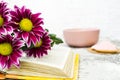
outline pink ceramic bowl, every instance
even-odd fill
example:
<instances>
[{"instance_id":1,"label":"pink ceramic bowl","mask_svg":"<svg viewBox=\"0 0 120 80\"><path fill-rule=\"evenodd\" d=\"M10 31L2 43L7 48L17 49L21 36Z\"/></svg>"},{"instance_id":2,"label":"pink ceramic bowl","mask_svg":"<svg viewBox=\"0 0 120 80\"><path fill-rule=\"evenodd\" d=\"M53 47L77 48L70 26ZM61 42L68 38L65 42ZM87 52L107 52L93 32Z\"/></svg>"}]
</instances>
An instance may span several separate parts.
<instances>
[{"instance_id":1,"label":"pink ceramic bowl","mask_svg":"<svg viewBox=\"0 0 120 80\"><path fill-rule=\"evenodd\" d=\"M63 32L64 37L65 41L69 46L82 47L86 47L94 45L96 42L97 44L97 42L99 38L99 32L100 30L96 28L74 28L70 29L65 29Z\"/></svg>"}]
</instances>

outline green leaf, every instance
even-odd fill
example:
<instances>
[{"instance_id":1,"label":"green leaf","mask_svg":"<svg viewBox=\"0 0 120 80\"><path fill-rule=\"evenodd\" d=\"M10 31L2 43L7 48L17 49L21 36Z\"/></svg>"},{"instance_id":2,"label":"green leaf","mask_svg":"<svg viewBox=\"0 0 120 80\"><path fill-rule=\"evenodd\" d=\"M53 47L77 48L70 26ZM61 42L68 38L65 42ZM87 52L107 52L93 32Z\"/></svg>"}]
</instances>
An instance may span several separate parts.
<instances>
[{"instance_id":1,"label":"green leaf","mask_svg":"<svg viewBox=\"0 0 120 80\"><path fill-rule=\"evenodd\" d=\"M57 34L49 34L51 41L52 39L51 46L52 47L55 45L53 44L58 44L56 45L63 43L62 39L59 38L55 35Z\"/></svg>"},{"instance_id":2,"label":"green leaf","mask_svg":"<svg viewBox=\"0 0 120 80\"><path fill-rule=\"evenodd\" d=\"M52 39L56 38L56 34L49 34L50 38Z\"/></svg>"},{"instance_id":3,"label":"green leaf","mask_svg":"<svg viewBox=\"0 0 120 80\"><path fill-rule=\"evenodd\" d=\"M53 47L54 43L53 41L51 44L51 47Z\"/></svg>"},{"instance_id":4,"label":"green leaf","mask_svg":"<svg viewBox=\"0 0 120 80\"><path fill-rule=\"evenodd\" d=\"M50 31L48 29L44 29L48 32Z\"/></svg>"},{"instance_id":5,"label":"green leaf","mask_svg":"<svg viewBox=\"0 0 120 80\"><path fill-rule=\"evenodd\" d=\"M55 44L58 44L63 43L62 39L58 38L55 38L54 40Z\"/></svg>"},{"instance_id":6,"label":"green leaf","mask_svg":"<svg viewBox=\"0 0 120 80\"><path fill-rule=\"evenodd\" d=\"M27 50L28 49L27 46L23 46L22 49L23 50Z\"/></svg>"}]
</instances>

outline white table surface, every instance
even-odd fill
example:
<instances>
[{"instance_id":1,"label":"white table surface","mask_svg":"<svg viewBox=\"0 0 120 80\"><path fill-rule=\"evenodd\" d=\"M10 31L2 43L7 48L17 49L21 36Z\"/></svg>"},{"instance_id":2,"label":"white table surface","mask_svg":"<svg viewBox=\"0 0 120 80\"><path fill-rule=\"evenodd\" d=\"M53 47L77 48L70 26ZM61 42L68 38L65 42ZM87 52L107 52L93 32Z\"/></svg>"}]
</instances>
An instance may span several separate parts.
<instances>
[{"instance_id":1,"label":"white table surface","mask_svg":"<svg viewBox=\"0 0 120 80\"><path fill-rule=\"evenodd\" d=\"M87 48L72 48L72 49L75 53L79 53L80 55L80 61L79 72L79 76L78 74L79 79L77 80L120 80L120 54L98 54L92 53L87 50ZM116 44L119 49L120 43L120 41L115 41L114 43ZM64 46L67 46L68 47L65 43Z\"/></svg>"}]
</instances>

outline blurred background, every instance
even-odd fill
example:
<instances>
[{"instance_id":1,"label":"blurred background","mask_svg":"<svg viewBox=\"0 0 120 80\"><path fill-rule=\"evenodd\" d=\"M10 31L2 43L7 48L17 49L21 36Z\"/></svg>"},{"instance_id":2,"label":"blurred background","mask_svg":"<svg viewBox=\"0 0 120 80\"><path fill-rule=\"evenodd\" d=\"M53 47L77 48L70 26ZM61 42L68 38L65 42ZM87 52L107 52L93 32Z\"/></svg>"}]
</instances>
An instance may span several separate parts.
<instances>
[{"instance_id":1,"label":"blurred background","mask_svg":"<svg viewBox=\"0 0 120 80\"><path fill-rule=\"evenodd\" d=\"M115 39L120 40L120 0L3 0L7 2L9 7L13 9L14 5L19 5L17 6L22 7L24 4L26 7L31 9L33 13L37 13L40 12L42 13L41 17L44 18L44 27L50 30L50 32L55 33L59 36L62 37L63 31L64 29L69 28L78 27L82 28L89 27L96 27L100 29L101 30L100 35L100 37L105 37L109 38L113 40Z\"/></svg>"}]
</instances>

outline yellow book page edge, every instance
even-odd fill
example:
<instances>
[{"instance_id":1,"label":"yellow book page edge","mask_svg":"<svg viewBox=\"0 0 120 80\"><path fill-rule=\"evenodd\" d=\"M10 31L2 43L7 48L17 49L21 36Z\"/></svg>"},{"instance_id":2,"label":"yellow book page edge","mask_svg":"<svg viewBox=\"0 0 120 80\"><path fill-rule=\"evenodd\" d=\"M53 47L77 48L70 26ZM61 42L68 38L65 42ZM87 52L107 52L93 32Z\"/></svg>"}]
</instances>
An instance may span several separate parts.
<instances>
[{"instance_id":1,"label":"yellow book page edge","mask_svg":"<svg viewBox=\"0 0 120 80\"><path fill-rule=\"evenodd\" d=\"M11 74L7 74L3 77L2 78L2 79L9 78L14 79L18 79L31 80L77 80L78 76L79 62L79 54L76 54L75 56L74 69L74 74L73 78L50 78L42 77L28 76L15 75ZM1 73L0 75L2 75Z\"/></svg>"}]
</instances>

